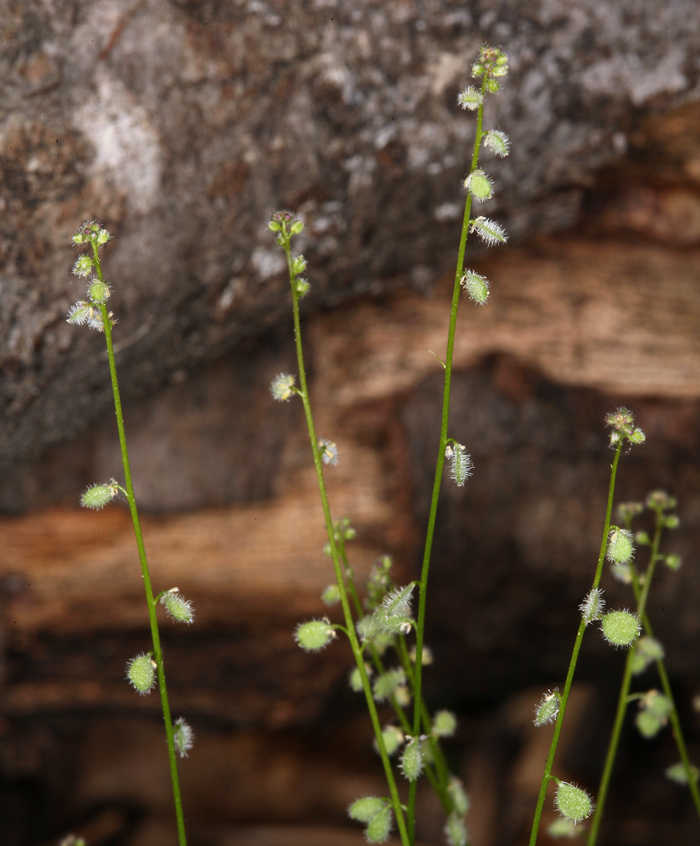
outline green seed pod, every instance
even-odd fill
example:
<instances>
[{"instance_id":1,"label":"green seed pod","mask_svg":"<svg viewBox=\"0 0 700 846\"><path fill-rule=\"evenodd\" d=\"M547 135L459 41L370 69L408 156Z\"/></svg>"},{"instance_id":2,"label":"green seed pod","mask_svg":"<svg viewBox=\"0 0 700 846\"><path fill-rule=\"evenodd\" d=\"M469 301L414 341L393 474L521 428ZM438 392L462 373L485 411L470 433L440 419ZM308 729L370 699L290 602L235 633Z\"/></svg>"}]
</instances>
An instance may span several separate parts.
<instances>
[{"instance_id":1,"label":"green seed pod","mask_svg":"<svg viewBox=\"0 0 700 846\"><path fill-rule=\"evenodd\" d=\"M421 775L423 768L423 757L422 742L421 738L412 738L407 744L401 757L401 766L403 774L409 781L414 781Z\"/></svg>"},{"instance_id":2,"label":"green seed pod","mask_svg":"<svg viewBox=\"0 0 700 846\"><path fill-rule=\"evenodd\" d=\"M472 172L465 181L465 186L474 200L478 202L482 202L489 199L493 196L493 185L490 179L483 170L478 169Z\"/></svg>"},{"instance_id":3,"label":"green seed pod","mask_svg":"<svg viewBox=\"0 0 700 846\"><path fill-rule=\"evenodd\" d=\"M382 731L382 737L387 754L391 757L398 750L405 740L405 736L402 730L395 726L386 726ZM376 752L379 753L379 748L375 737L373 740L373 746Z\"/></svg>"},{"instance_id":4,"label":"green seed pod","mask_svg":"<svg viewBox=\"0 0 700 846\"><path fill-rule=\"evenodd\" d=\"M369 822L365 830L365 834L369 843L382 843L387 840L391 831L393 819L392 808L386 804Z\"/></svg>"},{"instance_id":5,"label":"green seed pod","mask_svg":"<svg viewBox=\"0 0 700 846\"><path fill-rule=\"evenodd\" d=\"M610 533L607 554L608 559L616 564L627 564L633 556L634 550L631 533L627 530L614 527Z\"/></svg>"},{"instance_id":6,"label":"green seed pod","mask_svg":"<svg viewBox=\"0 0 700 846\"><path fill-rule=\"evenodd\" d=\"M661 719L665 720L673 710L673 705L670 699L656 689L651 689L645 695L641 701L642 706Z\"/></svg>"},{"instance_id":7,"label":"green seed pod","mask_svg":"<svg viewBox=\"0 0 700 846\"><path fill-rule=\"evenodd\" d=\"M192 603L180 595L177 588L174 588L162 595L160 602L166 609L167 613L174 621L189 624L193 623L194 615Z\"/></svg>"},{"instance_id":8,"label":"green seed pod","mask_svg":"<svg viewBox=\"0 0 700 846\"><path fill-rule=\"evenodd\" d=\"M508 155L510 150L510 142L506 133L499 130L489 130L483 137L483 144L495 154L500 157L504 157Z\"/></svg>"},{"instance_id":9,"label":"green seed pod","mask_svg":"<svg viewBox=\"0 0 700 846\"><path fill-rule=\"evenodd\" d=\"M127 678L140 695L145 695L149 694L155 685L156 675L156 666L151 653L145 654L142 653L131 659L127 665Z\"/></svg>"},{"instance_id":10,"label":"green seed pod","mask_svg":"<svg viewBox=\"0 0 700 846\"><path fill-rule=\"evenodd\" d=\"M94 260L88 254L84 254L79 256L74 265L73 270L73 274L83 277L90 275L94 267Z\"/></svg>"},{"instance_id":11,"label":"green seed pod","mask_svg":"<svg viewBox=\"0 0 700 846\"><path fill-rule=\"evenodd\" d=\"M501 243L505 243L508 237L502 226L495 222L483 216L480 216L470 221L470 232L475 232L487 246L492 246Z\"/></svg>"},{"instance_id":12,"label":"green seed pod","mask_svg":"<svg viewBox=\"0 0 700 846\"><path fill-rule=\"evenodd\" d=\"M118 492L118 485L113 479L110 484L96 485L87 488L81 496L80 500L81 506L97 510L103 508L112 501Z\"/></svg>"},{"instance_id":13,"label":"green seed pod","mask_svg":"<svg viewBox=\"0 0 700 846\"><path fill-rule=\"evenodd\" d=\"M635 719L635 723L641 735L646 738L649 739L657 735L665 723L659 716L648 710L642 710L637 715Z\"/></svg>"},{"instance_id":14,"label":"green seed pod","mask_svg":"<svg viewBox=\"0 0 700 846\"><path fill-rule=\"evenodd\" d=\"M180 757L187 757L188 751L192 748L194 741L194 734L191 728L184 718L180 717L173 725L173 737L175 748Z\"/></svg>"},{"instance_id":15,"label":"green seed pod","mask_svg":"<svg viewBox=\"0 0 700 846\"><path fill-rule=\"evenodd\" d=\"M292 259L292 275L297 276L303 273L307 266L307 262L303 255L299 255Z\"/></svg>"},{"instance_id":16,"label":"green seed pod","mask_svg":"<svg viewBox=\"0 0 700 846\"><path fill-rule=\"evenodd\" d=\"M369 822L373 817L387 806L387 800L381 797L367 796L354 801L348 808L348 813L351 818L360 822Z\"/></svg>"},{"instance_id":17,"label":"green seed pod","mask_svg":"<svg viewBox=\"0 0 700 846\"><path fill-rule=\"evenodd\" d=\"M350 686L353 691L357 693L361 692L363 689L362 679L358 667L354 667L350 673L349 680Z\"/></svg>"},{"instance_id":18,"label":"green seed pod","mask_svg":"<svg viewBox=\"0 0 700 846\"><path fill-rule=\"evenodd\" d=\"M635 444L641 444L645 442L646 436L640 428L636 428L627 436L630 443Z\"/></svg>"},{"instance_id":19,"label":"green seed pod","mask_svg":"<svg viewBox=\"0 0 700 846\"><path fill-rule=\"evenodd\" d=\"M662 644L656 639L647 636L643 636L638 639L633 657L631 661L633 674L639 674L645 670L651 663L663 659L665 653Z\"/></svg>"},{"instance_id":20,"label":"green seed pod","mask_svg":"<svg viewBox=\"0 0 700 846\"><path fill-rule=\"evenodd\" d=\"M328 606L333 606L340 602L340 592L337 584L331 584L325 588L321 596L321 599L324 604Z\"/></svg>"},{"instance_id":21,"label":"green seed pod","mask_svg":"<svg viewBox=\"0 0 700 846\"><path fill-rule=\"evenodd\" d=\"M582 613L583 619L586 625L602 618L605 602L602 598L603 591L598 588L590 590L582 603L579 607Z\"/></svg>"},{"instance_id":22,"label":"green seed pod","mask_svg":"<svg viewBox=\"0 0 700 846\"><path fill-rule=\"evenodd\" d=\"M555 805L563 817L576 823L580 822L590 816L594 809L593 801L586 791L572 784L564 782L558 782L558 785L555 798Z\"/></svg>"},{"instance_id":23,"label":"green seed pod","mask_svg":"<svg viewBox=\"0 0 700 846\"><path fill-rule=\"evenodd\" d=\"M535 711L536 716L534 722L535 726L540 727L556 720L559 712L560 701L558 691L552 692L548 691L543 697Z\"/></svg>"},{"instance_id":24,"label":"green seed pod","mask_svg":"<svg viewBox=\"0 0 700 846\"><path fill-rule=\"evenodd\" d=\"M105 303L111 294L110 287L104 282L95 278L88 287L87 292L87 296L93 303L98 304Z\"/></svg>"},{"instance_id":25,"label":"green seed pod","mask_svg":"<svg viewBox=\"0 0 700 846\"><path fill-rule=\"evenodd\" d=\"M639 635L641 628L639 620L635 615L628 611L624 610L617 610L608 613L603 618L601 622L601 629L604 637L610 644L619 647L629 647L635 642Z\"/></svg>"},{"instance_id":26,"label":"green seed pod","mask_svg":"<svg viewBox=\"0 0 700 846\"><path fill-rule=\"evenodd\" d=\"M461 816L467 815L470 805L469 799L465 791L461 780L453 776L448 785L448 792L453 802L454 812Z\"/></svg>"},{"instance_id":27,"label":"green seed pod","mask_svg":"<svg viewBox=\"0 0 700 846\"><path fill-rule=\"evenodd\" d=\"M468 835L466 826L461 816L456 813L453 813L448 816L444 829L447 842L450 846L467 846L468 840Z\"/></svg>"},{"instance_id":28,"label":"green seed pod","mask_svg":"<svg viewBox=\"0 0 700 846\"><path fill-rule=\"evenodd\" d=\"M553 839L568 838L572 839L581 833L581 830L577 829L576 824L569 820L560 817L554 820L547 828L547 832Z\"/></svg>"},{"instance_id":29,"label":"green seed pod","mask_svg":"<svg viewBox=\"0 0 700 846\"><path fill-rule=\"evenodd\" d=\"M453 480L458 486L462 487L468 477L472 476L473 464L471 458L467 453L464 446L455 442L453 446L450 458L451 465L450 470L451 476Z\"/></svg>"},{"instance_id":30,"label":"green seed pod","mask_svg":"<svg viewBox=\"0 0 700 846\"><path fill-rule=\"evenodd\" d=\"M309 293L311 285L307 279L303 277L297 277L295 281L296 291L300 299L302 299Z\"/></svg>"},{"instance_id":31,"label":"green seed pod","mask_svg":"<svg viewBox=\"0 0 700 846\"><path fill-rule=\"evenodd\" d=\"M302 648L307 651L318 651L327 645L336 635L334 630L329 621L325 620L313 620L299 625L296 630L295 635L295 639Z\"/></svg>"},{"instance_id":32,"label":"green seed pod","mask_svg":"<svg viewBox=\"0 0 700 846\"><path fill-rule=\"evenodd\" d=\"M404 685L406 680L404 671L401 669L393 669L380 674L375 681L373 687L373 691L374 699L378 702L382 702L390 698L399 686Z\"/></svg>"},{"instance_id":33,"label":"green seed pod","mask_svg":"<svg viewBox=\"0 0 700 846\"><path fill-rule=\"evenodd\" d=\"M456 729L457 723L455 715L451 712L447 710L442 710L434 714L432 731L435 736L440 737L449 737L453 735Z\"/></svg>"},{"instance_id":34,"label":"green seed pod","mask_svg":"<svg viewBox=\"0 0 700 846\"><path fill-rule=\"evenodd\" d=\"M483 276L471 270L467 270L461 278L460 283L467 294L474 303L480 305L484 305L488 299L489 295L489 284L487 279Z\"/></svg>"},{"instance_id":35,"label":"green seed pod","mask_svg":"<svg viewBox=\"0 0 700 846\"><path fill-rule=\"evenodd\" d=\"M679 570L681 566L682 560L680 556L676 554L670 554L665 556L664 561L665 565L670 569L674 571Z\"/></svg>"},{"instance_id":36,"label":"green seed pod","mask_svg":"<svg viewBox=\"0 0 700 846\"><path fill-rule=\"evenodd\" d=\"M688 785L688 777L684 766L682 762L679 762L668 767L665 771L666 777L680 785ZM696 781L698 781L700 774L700 770L697 766L691 765L690 768L692 778Z\"/></svg>"},{"instance_id":37,"label":"green seed pod","mask_svg":"<svg viewBox=\"0 0 700 846\"><path fill-rule=\"evenodd\" d=\"M469 86L458 95L458 102L463 109L476 110L483 102L483 94L472 86Z\"/></svg>"}]
</instances>

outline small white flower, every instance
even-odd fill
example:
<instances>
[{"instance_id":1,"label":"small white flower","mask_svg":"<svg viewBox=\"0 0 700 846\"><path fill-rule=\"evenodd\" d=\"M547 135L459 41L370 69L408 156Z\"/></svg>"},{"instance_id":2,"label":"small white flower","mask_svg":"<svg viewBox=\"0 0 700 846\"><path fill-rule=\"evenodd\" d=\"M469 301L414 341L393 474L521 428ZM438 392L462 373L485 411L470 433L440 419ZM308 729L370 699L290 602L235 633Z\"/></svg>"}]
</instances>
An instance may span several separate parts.
<instances>
[{"instance_id":1,"label":"small white flower","mask_svg":"<svg viewBox=\"0 0 700 846\"><path fill-rule=\"evenodd\" d=\"M338 464L338 449L335 443L326 439L320 439L318 442L318 447L323 463L328 465L335 466Z\"/></svg>"},{"instance_id":2,"label":"small white flower","mask_svg":"<svg viewBox=\"0 0 700 846\"><path fill-rule=\"evenodd\" d=\"M294 375L281 373L276 375L271 384L270 389L272 395L275 400L282 401L288 401L295 391L295 379Z\"/></svg>"}]
</instances>

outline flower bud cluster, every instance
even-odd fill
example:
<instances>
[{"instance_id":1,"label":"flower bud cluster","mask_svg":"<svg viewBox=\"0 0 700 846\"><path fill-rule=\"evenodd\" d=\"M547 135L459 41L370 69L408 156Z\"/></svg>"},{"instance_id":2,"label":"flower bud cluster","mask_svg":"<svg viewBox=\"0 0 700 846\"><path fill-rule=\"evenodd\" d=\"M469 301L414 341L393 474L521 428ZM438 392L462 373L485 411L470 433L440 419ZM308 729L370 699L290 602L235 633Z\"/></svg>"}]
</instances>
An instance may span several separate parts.
<instances>
[{"instance_id":1,"label":"flower bud cluster","mask_svg":"<svg viewBox=\"0 0 700 846\"><path fill-rule=\"evenodd\" d=\"M72 238L73 243L80 246L89 243L94 244L99 247L107 243L110 239L110 233L102 227L100 223L92 220L83 223L78 229Z\"/></svg>"},{"instance_id":2,"label":"flower bud cluster","mask_svg":"<svg viewBox=\"0 0 700 846\"><path fill-rule=\"evenodd\" d=\"M508 57L500 48L496 48L485 45L480 48L479 56L472 68L472 77L477 78L484 76L485 89L490 93L497 93L500 88L500 84L499 80L507 75L508 71Z\"/></svg>"},{"instance_id":3,"label":"flower bud cluster","mask_svg":"<svg viewBox=\"0 0 700 846\"><path fill-rule=\"evenodd\" d=\"M272 216L268 224L269 230L277 233L276 240L277 244L284 249L290 261L290 282L295 296L302 299L310 291L310 283L302 275L308 264L302 255L291 258L291 238L303 231L304 225L302 221L294 217L293 213L289 211L277 211Z\"/></svg>"},{"instance_id":4,"label":"flower bud cluster","mask_svg":"<svg viewBox=\"0 0 700 846\"><path fill-rule=\"evenodd\" d=\"M390 588L392 583L390 575L390 571L393 565L393 561L390 555L384 555L373 564L366 584L367 594L364 604L366 609L370 611L374 610L381 602L384 596Z\"/></svg>"},{"instance_id":5,"label":"flower bud cluster","mask_svg":"<svg viewBox=\"0 0 700 846\"><path fill-rule=\"evenodd\" d=\"M613 412L608 414L605 419L606 425L614 430L610 433L610 446L617 448L625 439L631 444L643 444L646 438L642 430L634 426L634 415L627 409L622 407Z\"/></svg>"},{"instance_id":6,"label":"flower bud cluster","mask_svg":"<svg viewBox=\"0 0 700 846\"><path fill-rule=\"evenodd\" d=\"M93 256L85 254L78 257L73 267L72 274L82 277L90 277L96 269L99 275L90 279L88 284L86 300L81 300L72 306L68 313L67 322L76 325L86 325L90 328L97 331L104 331L103 312L102 307L111 295L111 288L102 280L97 255L97 250L106 243L111 237L108 231L95 221L84 222L73 236L73 243L80 246L90 244L93 250ZM111 312L108 316L113 324Z\"/></svg>"},{"instance_id":7,"label":"flower bud cluster","mask_svg":"<svg viewBox=\"0 0 700 846\"><path fill-rule=\"evenodd\" d=\"M458 103L463 109L478 110L481 118L485 92L496 93L500 87L499 79L505 76L508 70L507 57L499 48L493 48L485 45L481 47L479 57L472 68L472 74L475 78L484 77L481 91L469 85L458 96ZM472 200L482 202L492 198L494 192L492 179L481 169L476 166L463 182ZM469 233L476 233L488 247L507 241L507 234L499 224L483 216L470 220ZM482 305L487 301L489 293L488 281L482 276L468 269L463 275L460 282L465 291L475 303ZM498 157L506 157L510 151L510 142L508 136L500 130L491 129L478 136L477 145L482 144Z\"/></svg>"}]
</instances>

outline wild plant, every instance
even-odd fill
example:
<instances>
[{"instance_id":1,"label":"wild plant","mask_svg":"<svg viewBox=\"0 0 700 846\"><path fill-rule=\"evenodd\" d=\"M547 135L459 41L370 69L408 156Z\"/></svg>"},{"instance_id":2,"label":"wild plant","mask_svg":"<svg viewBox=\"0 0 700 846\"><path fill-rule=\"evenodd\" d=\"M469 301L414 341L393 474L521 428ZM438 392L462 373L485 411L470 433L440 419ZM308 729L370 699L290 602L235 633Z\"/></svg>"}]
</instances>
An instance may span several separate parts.
<instances>
[{"instance_id":1,"label":"wild plant","mask_svg":"<svg viewBox=\"0 0 700 846\"><path fill-rule=\"evenodd\" d=\"M640 578L633 563L634 545L630 525L632 518L643 510L643 505L636 503L620 505L619 512L626 528L610 524L618 465L623 448L644 443L645 435L634 423L634 417L628 409L621 408L607 416L606 423L611 428L610 445L615 451L611 469L607 506L599 556L592 585L580 606L581 617L563 690L547 691L535 710L535 726L541 726L556 721L543 775L530 837L530 846L535 846L547 790L551 781L556 784L555 805L562 817L548 828L550 836L569 837L584 831L576 828L583 820L593 816L588 836L589 846L596 844L627 703L636 699L641 699L642 710L636 723L645 737L652 737L671 718L682 765L671 769L670 776L689 785L699 814L700 806L696 781L683 738L667 675L663 666L663 647L652 637L646 610L646 605L656 563L662 560L673 570L681 564L677 555L662 556L658 553L662 529L678 526L678 517L664 513L675 506L675 500L660 492L650 494L646 503L657 513L656 528L653 541L644 533L637 534L637 542L652 547L648 571ZM592 623L599 623L602 635L611 646L629 649L622 682L617 713L596 803L586 791L576 785L563 782L551 773L577 663L585 631ZM606 611L600 582L606 557L611 563L614 578L632 583L637 601L636 611L620 610ZM666 695L651 690L648 695L629 694L632 675L643 672L651 662L656 662ZM638 637L644 625L645 637Z\"/></svg>"},{"instance_id":2,"label":"wild plant","mask_svg":"<svg viewBox=\"0 0 700 846\"><path fill-rule=\"evenodd\" d=\"M157 617L157 606L161 604L170 618L178 623L191 624L194 618L193 605L181 595L177 586L154 595L132 481L112 337L112 330L116 321L106 305L113 291L104 279L99 251L110 239L110 233L94 220L83 224L73 236L73 243L78 246L89 246L92 252L80 254L74 265L73 273L88 280L86 298L77 302L70 310L67 321L73 325L84 326L104 334L106 344L125 484L124 488L113 478L109 482L90 486L83 493L80 500L82 506L96 510L105 507L121 493L126 499L131 515L141 569L151 633L151 650L132 657L127 664L127 678L138 694L147 695L157 686L160 694L165 730L176 817L179 846L186 846L186 836L177 765L176 755L186 756L193 743L193 732L183 717L172 723L166 684L164 663Z\"/></svg>"},{"instance_id":3,"label":"wild plant","mask_svg":"<svg viewBox=\"0 0 700 846\"><path fill-rule=\"evenodd\" d=\"M480 89L468 86L458 96L460 106L477 112L475 140L469 175L463 184L467 190L454 282L444 361L435 356L444 369L443 401L439 444L420 579L400 588L391 580L391 560L387 555L374 564L361 601L345 545L355 534L347 518L334 521L325 484L324 467L338 464L340 453L335 441L317 436L306 376L301 335L300 302L310 291L305 257L292 254L292 238L303 231L303 222L288 211L274 212L268 225L286 256L291 292L299 387L293 374L279 374L270 386L273 398L282 402L298 396L303 404L328 538L327 551L333 561L336 583L325 590L322 599L328 605L340 602L344 623L333 623L326 617L299 624L295 635L300 646L310 652L326 647L341 633L347 638L356 663L349 680L354 690L363 691L375 735L374 744L382 760L389 796L363 796L349 806L349 816L363 824L368 842L384 843L395 824L403 846L414 846L416 791L419 776L426 774L446 813L445 835L449 846L466 846L468 839L465 817L470 804L461 782L449 772L440 743L455 732L456 717L445 710L431 716L422 694L422 668L431 654L424 644L427 588L438 503L446 460L453 480L460 488L472 474L472 461L464 445L448 435L450 398L456 319L462 289L480 307L489 301L489 283L483 276L463 266L468 235L474 233L488 246L506 242L508 236L500 225L482 215L472 216L472 205L493 197L493 182L478 165L482 146L501 157L509 154L509 139L501 130L483 130L484 103L488 95L497 93L508 68L506 55L500 49L483 46L471 74L482 79ZM601 546L592 587L580 605L581 617L563 690L547 691L536 709L535 725L555 723L532 826L529 846L536 845L546 793L551 783L556 785L554 801L561 820L549 829L552 835L569 836L584 831L578 824L592 815L596 804L586 791L553 775L554 760L584 633L590 624L599 622L604 638L616 648L630 648L628 667L638 667L645 647L656 655L648 639L635 649L643 622L649 635L645 606L652 573L640 581L630 563L628 530L610 524L618 464L624 448L643 443L645 438L628 409L619 409L606 417L614 451ZM606 554L618 568L627 566L639 600L636 614L623 609L606 612L600 584ZM671 719L678 739L685 779L697 793L677 719L668 694L662 703L658 696L644 698L647 725ZM605 773L589 843L594 844L607 786ZM386 702L393 708L395 719L383 728L376 705ZM627 703L630 670L624 676L621 702ZM613 759L619 733L617 722L609 755ZM402 802L399 785L408 780L407 800ZM414 594L418 601L417 616L411 615ZM652 560L657 561L656 538L652 545ZM673 521L667 516L660 521L669 529ZM412 648L407 641L411 633L416 637ZM392 767L392 756L398 758L398 766ZM412 703L412 718L405 712Z\"/></svg>"},{"instance_id":4,"label":"wild plant","mask_svg":"<svg viewBox=\"0 0 700 846\"><path fill-rule=\"evenodd\" d=\"M324 465L334 466L340 458L335 441L318 437L314 424L303 353L299 301L309 293L310 285L304 275L308 264L302 255L292 256L291 239L303 230L303 223L290 212L275 212L268 225L286 256L291 289L299 385L292 374L279 374L270 386L274 399L284 402L297 395L303 404L336 581L324 594L326 602L337 598L342 608L344 624L333 624L326 618L301 623L295 632L299 646L311 652L327 646L340 632L346 636L356 662L350 684L364 693L388 787L389 797L361 797L349 807L350 817L364 824L368 842L384 842L395 824L403 846L414 844L416 795L419 775L425 773L440 799L447 816L445 835L450 846L465 846L468 840L464 818L469 804L461 782L448 772L440 740L454 732L457 719L447 710L431 716L422 694L422 667L430 653L424 646L425 618L429 570L439 496L446 459L454 482L462 487L472 471L472 461L464 446L448 434L450 397L455 333L460 295L463 289L474 304L484 305L489 297L489 282L481 275L463 266L468 235L473 232L488 246L506 242L508 236L500 225L482 215L471 217L472 202L481 203L493 196L493 182L478 165L483 146L500 157L509 154L509 139L503 131L483 128L484 103L488 95L496 94L508 70L507 55L499 49L483 46L472 68L473 77L482 81L479 89L468 85L457 97L462 108L477 111L476 133L470 171L463 186L467 189L453 290L444 362L438 358L444 370L444 382L441 430L420 580L399 588L391 582L389 557L380 560L370 575L364 602L360 601L353 572L346 558L345 542L352 537L352 530L344 520L333 521L324 475ZM390 702L399 725L381 726L376 702ZM397 755L401 774L408 782L407 804L401 802L392 756ZM414 591L418 597L418 612L414 619L411 606ZM388 668L387 653L393 653L396 665ZM414 648L408 647L407 636L415 632ZM409 719L405 710L412 701L413 714Z\"/></svg>"},{"instance_id":5,"label":"wild plant","mask_svg":"<svg viewBox=\"0 0 700 846\"><path fill-rule=\"evenodd\" d=\"M637 700L639 709L634 723L643 738L653 738L670 722L681 761L665 769L667 777L689 788L696 811L700 818L700 792L698 788L698 776L700 772L690 761L664 659L665 655L663 645L654 635L647 611L647 603L657 564L664 564L670 571L677 571L681 565L681 558L675 554L661 554L659 550L663 531L678 528L679 517L672 513L677 504L676 500L663 491L652 491L643 502L622 503L618 508L618 517L625 527L612 526L609 539L608 556L614 578L632 587L636 604L634 615L644 633L635 640L628 653L621 684L617 708L588 837L588 846L595 846L602 819L624 719L628 705ZM642 692L630 693L633 677L642 675L651 665L655 665L663 693L654 688ZM654 514L654 529L651 538L645 530L632 535L632 520L644 511L645 507ZM639 572L634 562L634 542L639 546L649 548L648 564L645 573Z\"/></svg>"},{"instance_id":6,"label":"wild plant","mask_svg":"<svg viewBox=\"0 0 700 846\"><path fill-rule=\"evenodd\" d=\"M483 128L485 100L498 92L509 67L507 57L500 49L483 46L471 74L482 81L479 88L468 86L458 95L459 106L476 112L476 133L469 174L465 180L466 196L443 360L435 356L445 372L440 435L420 578L404 586L393 583L391 558L385 555L374 564L364 586L358 586L346 547L356 534L348 518L333 519L323 469L335 466L341 458L336 442L316 432L303 354L300 302L310 291L305 257L292 254L292 239L303 231L303 222L287 211L274 212L268 225L286 256L290 283L298 375L280 373L270 386L273 399L284 402L299 396L304 409L328 540L325 550L332 561L336 581L321 596L326 606L341 604L342 623L333 623L326 617L301 623L294 634L299 645L310 653L326 647L340 634L346 637L356 663L350 677L351 688L364 694L387 784L388 796L363 796L350 805L349 816L364 825L369 843L384 843L395 826L403 846L415 845L417 783L425 775L446 813L445 834L449 846L466 846L469 840L465 820L470 804L461 781L449 771L441 743L456 732L456 715L444 709L431 715L423 696L422 673L432 656L425 642L425 617L432 549L440 493L447 461L452 482L462 488L474 469L466 447L448 433L456 319L462 290L479 307L490 301L489 280L463 265L468 234L476 234L488 247L507 241L502 226L480 214L472 217L472 205L493 197L493 183L478 163L483 147L499 157L509 155L509 137L500 130ZM645 503L655 516L655 534L631 533L631 521L642 509L641 503L625 504L619 510L622 526L610 525L617 471L623 450L644 442L644 435L626 408L607 415L613 457L600 551L592 585L580 606L581 617L563 690L546 691L535 711L536 726L555 723L530 834L530 846L536 845L547 789L556 785L554 803L562 818L549 829L552 835L583 833L582 822L593 815L587 843L595 846L627 704L636 700L641 706L635 723L646 738L652 736L670 721L681 760L667 775L688 785L700 816L697 773L688 756L663 659L663 647L654 637L646 609L655 566L661 561L672 570L681 564L677 556L659 554L662 530L678 526L674 500L661 492L650 494ZM194 609L175 586L154 595L132 482L112 338L114 319L106 306L112 292L104 279L99 252L111 237L99 223L88 221L73 236L74 244L91 248L77 259L72 272L88 280L87 296L71 308L67 321L105 334L125 486L115 480L90 486L81 496L81 505L97 510L123 494L130 510L140 562L151 632L151 649L128 660L126 677L140 695L149 694L157 684L161 699L180 846L187 844L176 756L186 756L194 741L191 729L182 717L173 723L169 706L157 613L159 603L174 621L191 625ZM587 791L552 775L556 752L584 633L593 623L599 624L605 639L617 648L628 648L617 713L596 804ZM600 584L606 557L612 562L613 574L632 585L637 610L606 611ZM631 679L655 663L664 692L630 693ZM641 575L633 562L634 542L651 550L647 571ZM383 726L378 710L386 704L394 711L391 722Z\"/></svg>"}]
</instances>

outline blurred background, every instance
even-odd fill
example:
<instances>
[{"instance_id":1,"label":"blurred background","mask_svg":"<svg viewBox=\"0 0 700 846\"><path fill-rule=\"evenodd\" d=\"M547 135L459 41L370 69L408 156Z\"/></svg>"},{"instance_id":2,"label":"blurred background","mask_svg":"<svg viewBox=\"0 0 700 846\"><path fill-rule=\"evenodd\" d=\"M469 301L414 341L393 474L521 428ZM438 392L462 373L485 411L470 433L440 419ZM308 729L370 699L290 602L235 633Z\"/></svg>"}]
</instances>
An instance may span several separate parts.
<instances>
[{"instance_id":1,"label":"blurred background","mask_svg":"<svg viewBox=\"0 0 700 846\"><path fill-rule=\"evenodd\" d=\"M602 419L621 404L633 409L648 441L621 458L616 501L639 500L660 487L679 499L680 527L664 545L684 558L679 573L659 569L649 612L662 643L693 760L700 764L700 470L700 20L693 0L586 1L314 0L0 0L0 617L0 841L6 846L47 846L72 831L94 846L150 846L176 842L158 697L138 698L124 680L126 660L150 646L136 547L124 505L86 514L76 504L85 485L122 477L103 337L64 322L84 283L69 273L77 254L70 237L83 220L99 219L115 237L103 250L132 466L155 590L178 586L197 609L194 627L162 624L171 706L191 723L198 741L180 771L192 846L350 846L364 841L344 809L357 796L384 791L362 702L347 686L351 652L342 642L309 657L293 641L295 623L323 613L319 595L332 578L301 405L273 403L268 388L275 373L296 371L285 262L265 224L274 209L291 208L307 225L295 246L308 258L311 293L303 302L306 354L319 435L338 442L341 463L327 474L334 517L349 517L357 531L350 560L362 575L381 554L393 555L397 582L418 577L439 432L442 368L448 312L475 121L456 104L481 43L498 44L510 54L510 75L487 105L485 123L511 135L511 156L481 161L497 187L483 211L507 227L510 243L490 252L470 242L466 262L492 282L492 302L481 310L463 301L458 322L450 434L471 452L476 471L463 490L444 485L434 548L426 635L435 659L425 676L429 704L457 711L461 726L447 753L473 799L468 824L474 846L526 844L551 728L533 729L533 710L543 691L563 684L583 598L596 570L611 458ZM686 790L663 778L677 754L669 731L643 741L632 725L631 709L599 843L620 845L697 844L700 825ZM624 655L587 633L555 772L595 792L612 722ZM443 843L441 812L427 792L420 794L420 840ZM632 606L632 593L605 573L603 585L610 606ZM637 681L642 691L659 684L651 671Z\"/></svg>"}]
</instances>

